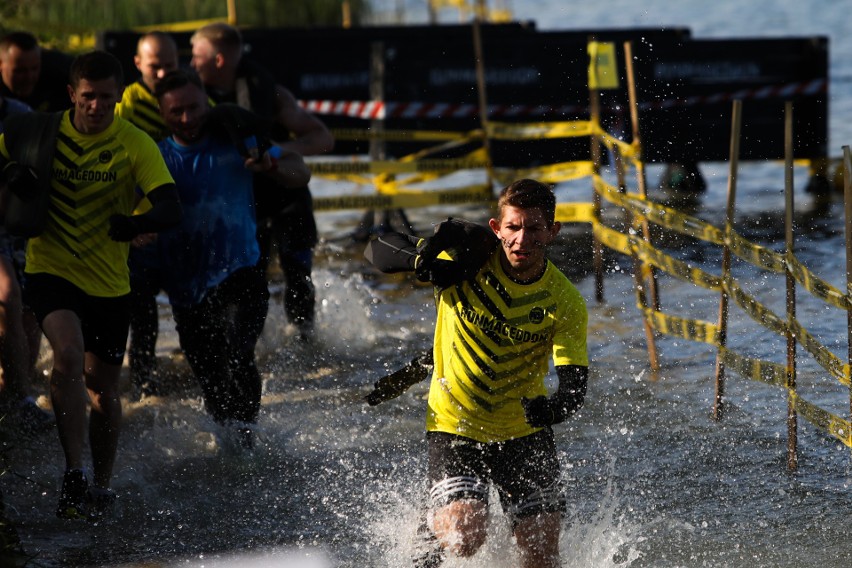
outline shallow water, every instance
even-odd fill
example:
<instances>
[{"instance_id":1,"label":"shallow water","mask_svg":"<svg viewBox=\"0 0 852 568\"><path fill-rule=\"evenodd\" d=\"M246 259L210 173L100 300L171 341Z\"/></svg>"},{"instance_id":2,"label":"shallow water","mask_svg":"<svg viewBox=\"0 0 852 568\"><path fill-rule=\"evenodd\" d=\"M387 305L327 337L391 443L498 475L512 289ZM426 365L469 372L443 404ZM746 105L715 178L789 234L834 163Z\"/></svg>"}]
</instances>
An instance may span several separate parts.
<instances>
[{"instance_id":1,"label":"shallow water","mask_svg":"<svg viewBox=\"0 0 852 568\"><path fill-rule=\"evenodd\" d=\"M35 566L178 566L405 567L424 498L424 383L398 399L371 409L360 401L372 382L430 345L433 312L430 289L401 276L382 276L369 269L346 239L359 215L337 212L318 217L325 241L318 251L315 276L320 299L318 343L308 348L297 343L279 304L274 302L260 348L265 383L258 448L247 456L207 417L191 379L174 375L169 396L128 405L114 485L120 496L116 517L97 526L62 522L53 517L61 468L59 444L54 433L28 440L12 440L3 453L8 470L1 482L10 511ZM635 305L628 260L607 254L606 304L595 304L588 231L582 227L566 227L551 256L575 282L589 304L592 374L586 405L577 417L556 429L569 506L561 543L566 567L848 566L852 558L848 529L852 458L850 450L800 419L800 468L794 475L786 471L786 398L780 390L729 375L726 418L712 421L714 353L710 346L665 337L658 340L662 371L651 378L640 317ZM840 1L719 2L708 12L699 1L582 4L542 0L510 3L519 18L537 18L540 27L684 25L696 36L825 34L832 36L831 149L852 142L851 64L842 56L852 48ZM803 263L836 286L844 287L843 208L838 201L821 210L802 192L808 173L797 168L797 252ZM783 173L779 164L745 164L739 180L738 232L776 250L783 246ZM784 362L784 343L733 307L728 345L745 355ZM661 302L669 312L715 321L719 297L666 276L660 280ZM846 353L846 315L799 294L799 319L842 359ZM849 392L801 354L798 371L803 395L848 418ZM446 562L448 568L509 568L517 563L504 517L494 510L490 541L471 561ZM784 282L737 261L733 273L746 289L777 313L784 313ZM727 164L701 164L710 189L693 204L697 215L718 224L724 219ZM719 249L684 239L667 239L676 255L717 274L722 259ZM164 309L160 354L164 364L175 347L173 328ZM433 209L411 212L415 226L425 232L447 212ZM561 197L587 200L588 186L560 186ZM316 181L315 193L335 193L338 188ZM651 166L648 179L654 184L661 170ZM454 214L481 215L474 207Z\"/></svg>"}]
</instances>

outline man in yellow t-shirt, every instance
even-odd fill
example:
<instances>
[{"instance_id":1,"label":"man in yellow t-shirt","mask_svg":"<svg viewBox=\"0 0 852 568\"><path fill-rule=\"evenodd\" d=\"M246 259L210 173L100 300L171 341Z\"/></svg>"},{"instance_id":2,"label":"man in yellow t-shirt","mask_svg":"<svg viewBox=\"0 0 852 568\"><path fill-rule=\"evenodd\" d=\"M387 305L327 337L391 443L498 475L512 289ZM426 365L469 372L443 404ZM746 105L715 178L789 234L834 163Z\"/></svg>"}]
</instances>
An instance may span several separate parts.
<instances>
[{"instance_id":1,"label":"man in yellow t-shirt","mask_svg":"<svg viewBox=\"0 0 852 568\"><path fill-rule=\"evenodd\" d=\"M139 234L156 232L179 223L181 210L174 183L152 138L113 113L123 85L121 65L115 57L100 50L77 56L72 65L68 90L73 108L63 113L55 137L42 139L39 153L53 151L52 167L40 174L50 179L50 197L46 224L40 234L30 239L26 258L24 302L33 310L54 354L50 390L66 466L57 514L60 518L86 518L108 507L116 497L109 489L121 425L121 404L117 388L127 337L129 314L129 279L127 263L129 242ZM28 122L5 122L5 132L0 138L0 167L7 171L7 190L25 202L36 202L27 194L38 186L30 163L23 161L34 152L24 151L31 115L26 115ZM88 425L94 476L91 488L83 471L83 451L86 435L87 402L92 402ZM149 212L131 217L137 186L153 205Z\"/></svg>"},{"instance_id":2,"label":"man in yellow t-shirt","mask_svg":"<svg viewBox=\"0 0 852 568\"><path fill-rule=\"evenodd\" d=\"M164 391L158 379L156 345L159 329L159 310L157 297L162 287L162 274L156 250L156 242L146 234L131 243L129 259L131 291L131 307L128 358L131 382L134 386L134 395L141 397L159 395ZM162 31L152 31L140 36L133 62L140 73L139 79L128 85L124 90L121 101L116 106L116 115L127 120L151 136L155 142L161 141L170 134L160 112L159 103L154 94L156 88L164 76L178 68L178 49L172 35ZM144 213L150 206L147 200L143 200L137 206L136 213Z\"/></svg>"},{"instance_id":3,"label":"man in yellow t-shirt","mask_svg":"<svg viewBox=\"0 0 852 568\"><path fill-rule=\"evenodd\" d=\"M414 269L420 279L436 284L437 316L432 354L433 366L427 413L428 473L431 487L429 523L420 528L426 538L415 565L424 568L438 566L447 554L469 558L486 542L489 484L496 486L503 509L511 521L523 568L554 568L559 566L559 537L564 501L558 486L560 471L552 428L582 407L589 375L586 338L587 314L584 300L574 286L546 257L546 248L556 237L561 225L555 221L555 197L550 187L528 178L513 183L500 192L497 217L489 221L490 230L452 219L439 225L433 238L413 244L402 235L384 235L369 245L366 257L385 272ZM558 391L549 397L544 382L552 358L559 381ZM417 370L418 359L409 366L411 378L423 372Z\"/></svg>"}]
</instances>

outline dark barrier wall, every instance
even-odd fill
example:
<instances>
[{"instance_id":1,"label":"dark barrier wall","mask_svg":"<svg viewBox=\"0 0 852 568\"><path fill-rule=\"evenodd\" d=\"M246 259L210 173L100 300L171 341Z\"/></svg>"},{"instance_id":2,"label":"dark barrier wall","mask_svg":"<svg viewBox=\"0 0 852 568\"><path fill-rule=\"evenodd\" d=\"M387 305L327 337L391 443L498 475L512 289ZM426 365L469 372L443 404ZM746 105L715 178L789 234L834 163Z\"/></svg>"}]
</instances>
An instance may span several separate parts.
<instances>
[{"instance_id":1,"label":"dark barrier wall","mask_svg":"<svg viewBox=\"0 0 852 568\"><path fill-rule=\"evenodd\" d=\"M828 39L824 37L779 39L689 40L671 50L651 49L643 44L635 47L638 96L641 104L641 124L646 161L679 162L693 160L719 161L728 159L732 100L736 97L743 100L741 160L783 159L783 121L785 100L792 100L794 109L794 151L796 158L818 158L828 156Z\"/></svg>"},{"instance_id":2,"label":"dark barrier wall","mask_svg":"<svg viewBox=\"0 0 852 568\"><path fill-rule=\"evenodd\" d=\"M796 158L810 158L827 156L827 74L828 46L826 38L694 40L686 29L642 29L537 31L532 23L483 25L482 36L488 98L493 120L520 122L588 119L587 42L591 37L616 43L621 88L600 93L603 127L630 140L628 105L622 42L629 40L633 45L645 160L669 162L724 160L728 158L731 102L737 92L744 101L742 160L777 159L783 155L783 105L788 98L795 101ZM400 103L444 103L473 106L478 103L472 29L470 25L349 28L244 29L247 54L270 69L300 100L364 101L370 99L370 56L373 42L383 42L385 57L385 100ZM588 138L551 141L501 142L493 144L495 164L516 167L589 158ZM418 118L389 118L385 127L419 130L468 130L481 125L475 113L456 118L435 118L427 114ZM138 76L132 62L138 33L104 32L98 44L117 55L126 66L129 78ZM331 128L364 128L370 123L363 119L325 115L321 117ZM338 142L335 153L366 153L367 143ZM185 65L190 57L189 33L175 34ZM416 150L418 146L388 143L388 155L397 156Z\"/></svg>"}]
</instances>

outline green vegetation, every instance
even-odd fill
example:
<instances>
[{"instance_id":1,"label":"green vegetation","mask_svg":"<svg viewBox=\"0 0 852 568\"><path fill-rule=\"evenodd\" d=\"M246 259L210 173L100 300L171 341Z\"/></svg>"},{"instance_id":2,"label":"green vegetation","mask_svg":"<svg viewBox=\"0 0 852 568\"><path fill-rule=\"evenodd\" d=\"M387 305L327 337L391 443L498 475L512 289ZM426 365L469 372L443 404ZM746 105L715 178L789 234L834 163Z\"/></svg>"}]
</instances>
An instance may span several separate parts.
<instances>
[{"instance_id":1,"label":"green vegetation","mask_svg":"<svg viewBox=\"0 0 852 568\"><path fill-rule=\"evenodd\" d=\"M23 29L34 32L45 43L66 47L87 47L88 39L101 30L121 30L140 27L210 19L227 19L229 1L220 0L0 0L0 30ZM241 26L285 27L314 26L338 26L343 24L343 0L233 0L236 10L236 23ZM369 13L369 0L348 0L352 25L359 25Z\"/></svg>"}]
</instances>

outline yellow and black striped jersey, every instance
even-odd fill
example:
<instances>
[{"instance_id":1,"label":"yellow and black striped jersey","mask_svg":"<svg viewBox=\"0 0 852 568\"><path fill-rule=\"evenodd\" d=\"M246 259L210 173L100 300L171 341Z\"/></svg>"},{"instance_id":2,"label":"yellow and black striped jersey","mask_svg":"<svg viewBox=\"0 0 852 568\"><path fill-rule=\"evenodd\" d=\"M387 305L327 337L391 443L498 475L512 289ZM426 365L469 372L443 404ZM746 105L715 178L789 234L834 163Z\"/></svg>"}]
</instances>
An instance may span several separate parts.
<instances>
[{"instance_id":1,"label":"yellow and black striped jersey","mask_svg":"<svg viewBox=\"0 0 852 568\"><path fill-rule=\"evenodd\" d=\"M588 318L584 299L564 275L549 261L543 276L532 284L519 284L509 279L500 266L502 251L499 247L475 278L438 292L438 310L434 340L434 367L428 402L427 430L447 432L487 443L522 437L538 431L525 422L521 399L548 394L544 382L551 358L556 366L569 365L588 366L586 331Z\"/></svg>"},{"instance_id":2,"label":"yellow and black striped jersey","mask_svg":"<svg viewBox=\"0 0 852 568\"><path fill-rule=\"evenodd\" d=\"M29 240L26 258L26 273L49 273L64 278L92 296L113 297L129 293L129 275L127 263L129 244L117 242L108 237L109 217L115 214L130 215L136 200L134 191L137 187L145 194L158 187L174 182L153 139L120 117L115 117L111 125L101 133L89 135L78 132L70 121L70 111L65 111L59 130L52 169L49 217L44 233ZM4 138L0 134L0 153L9 158Z\"/></svg>"},{"instance_id":3,"label":"yellow and black striped jersey","mask_svg":"<svg viewBox=\"0 0 852 568\"><path fill-rule=\"evenodd\" d=\"M138 128L142 130L158 142L170 134L160 114L158 100L143 82L139 80L127 86L124 90L121 101L116 106L115 113L122 118L129 121Z\"/></svg>"}]
</instances>

